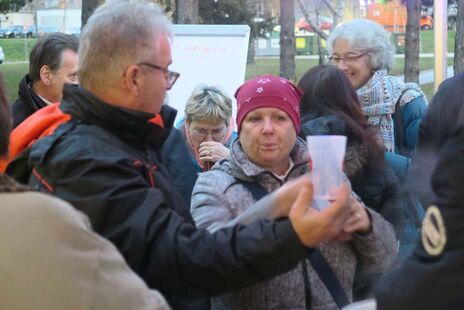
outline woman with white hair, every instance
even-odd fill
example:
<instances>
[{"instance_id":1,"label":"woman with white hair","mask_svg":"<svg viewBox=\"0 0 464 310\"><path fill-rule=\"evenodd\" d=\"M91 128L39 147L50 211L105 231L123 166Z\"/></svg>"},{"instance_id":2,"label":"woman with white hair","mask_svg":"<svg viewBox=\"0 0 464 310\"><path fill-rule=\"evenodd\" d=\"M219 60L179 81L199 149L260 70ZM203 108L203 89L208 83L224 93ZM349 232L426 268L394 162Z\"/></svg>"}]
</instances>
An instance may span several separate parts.
<instances>
[{"instance_id":1,"label":"woman with white hair","mask_svg":"<svg viewBox=\"0 0 464 310\"><path fill-rule=\"evenodd\" d=\"M417 142L419 124L425 112L427 103L425 95L416 83L405 83L396 77L388 75L389 70L393 69L395 49L390 39L391 34L380 25L366 19L356 19L339 26L331 33L327 41L327 47L332 65L336 66L344 72L357 92L363 112L368 117L368 122L378 128L387 152L396 153L409 157Z\"/></svg>"},{"instance_id":2,"label":"woman with white hair","mask_svg":"<svg viewBox=\"0 0 464 310\"><path fill-rule=\"evenodd\" d=\"M368 123L378 130L379 137L385 146L385 160L393 170L401 182L405 183L411 162L410 157L417 143L419 127L426 110L427 104L426 97L418 85L414 83L405 83L399 79L388 74L389 70L393 68L395 49L390 39L391 34L380 25L366 19L356 19L339 26L331 33L327 41L327 46L332 64L344 72L356 90L363 113L367 117ZM404 227L400 240L402 248L411 250L419 236L418 231L421 225L423 211L416 199L405 191L402 195L402 207L404 211ZM407 189L407 184L401 184L400 188Z\"/></svg>"},{"instance_id":3,"label":"woman with white hair","mask_svg":"<svg viewBox=\"0 0 464 310\"><path fill-rule=\"evenodd\" d=\"M263 75L247 81L236 91L237 111L238 139L232 144L229 157L216 164L211 170L200 175L194 187L191 204L192 217L199 228L205 228L212 232L225 226L254 209L253 204L266 195L277 190L302 175L308 173L308 153L304 141L297 137L301 124L299 108L302 92L298 87L286 79L271 75ZM290 271L268 281L218 296L212 299L212 309L300 309L325 310L338 309L352 301L352 294L354 275L358 270L371 274L380 273L386 270L394 259L396 254L396 243L393 227L378 213L352 197L349 207L351 212L344 225L343 232L334 240L330 238L308 254L308 259L303 260ZM314 212L313 216L324 214L325 210L320 212L308 207L309 212ZM231 257L237 255L241 257L241 253L230 253ZM273 219L273 214L264 216Z\"/></svg>"}]
</instances>

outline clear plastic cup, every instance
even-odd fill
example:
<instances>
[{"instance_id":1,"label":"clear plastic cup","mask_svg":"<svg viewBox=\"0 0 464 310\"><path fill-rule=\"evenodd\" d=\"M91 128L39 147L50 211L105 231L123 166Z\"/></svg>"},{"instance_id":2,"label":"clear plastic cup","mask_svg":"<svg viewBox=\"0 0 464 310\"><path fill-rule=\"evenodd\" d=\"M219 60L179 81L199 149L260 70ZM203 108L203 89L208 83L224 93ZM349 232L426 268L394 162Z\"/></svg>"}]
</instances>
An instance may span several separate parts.
<instances>
[{"instance_id":1,"label":"clear plastic cup","mask_svg":"<svg viewBox=\"0 0 464 310\"><path fill-rule=\"evenodd\" d=\"M346 136L334 135L316 135L314 136L307 136L307 143L310 160L310 178L313 184L314 190L314 196L313 207L320 210L326 208L335 198L337 190L346 179L343 169L343 164L346 148Z\"/></svg>"}]
</instances>

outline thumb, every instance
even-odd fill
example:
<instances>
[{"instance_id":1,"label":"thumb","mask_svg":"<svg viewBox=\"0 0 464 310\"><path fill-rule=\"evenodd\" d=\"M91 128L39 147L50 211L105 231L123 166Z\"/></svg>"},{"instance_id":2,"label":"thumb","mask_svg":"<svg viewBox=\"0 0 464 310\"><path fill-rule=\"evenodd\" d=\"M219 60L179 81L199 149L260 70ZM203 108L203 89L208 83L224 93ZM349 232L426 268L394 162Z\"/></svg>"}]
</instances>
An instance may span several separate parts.
<instances>
[{"instance_id":1,"label":"thumb","mask_svg":"<svg viewBox=\"0 0 464 310\"><path fill-rule=\"evenodd\" d=\"M313 198L313 186L311 182L303 182L302 187L296 199L291 208L289 215L290 218L299 218L303 216L311 205Z\"/></svg>"}]
</instances>

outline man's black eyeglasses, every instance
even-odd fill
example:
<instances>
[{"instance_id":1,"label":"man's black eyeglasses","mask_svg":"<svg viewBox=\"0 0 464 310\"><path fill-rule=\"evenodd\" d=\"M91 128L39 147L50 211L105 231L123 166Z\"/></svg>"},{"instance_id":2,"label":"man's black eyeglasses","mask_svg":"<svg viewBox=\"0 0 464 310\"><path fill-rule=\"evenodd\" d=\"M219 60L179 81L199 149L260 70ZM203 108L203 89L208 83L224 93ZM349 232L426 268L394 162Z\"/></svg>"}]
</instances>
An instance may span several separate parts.
<instances>
[{"instance_id":1,"label":"man's black eyeglasses","mask_svg":"<svg viewBox=\"0 0 464 310\"><path fill-rule=\"evenodd\" d=\"M180 75L180 73L174 72L160 66L145 62L141 62L136 65L142 65L146 66L162 71L166 75L166 79L169 85L168 86L170 89L173 86Z\"/></svg>"}]
</instances>

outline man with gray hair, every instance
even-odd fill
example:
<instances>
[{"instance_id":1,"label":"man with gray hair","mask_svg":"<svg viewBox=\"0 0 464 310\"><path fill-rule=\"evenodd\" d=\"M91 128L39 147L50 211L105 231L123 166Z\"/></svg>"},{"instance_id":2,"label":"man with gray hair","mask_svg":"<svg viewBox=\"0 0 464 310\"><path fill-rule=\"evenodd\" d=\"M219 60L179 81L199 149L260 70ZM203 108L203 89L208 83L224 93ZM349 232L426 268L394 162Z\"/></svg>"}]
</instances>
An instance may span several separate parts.
<instances>
[{"instance_id":1,"label":"man with gray hair","mask_svg":"<svg viewBox=\"0 0 464 310\"><path fill-rule=\"evenodd\" d=\"M26 74L19 83L18 98L12 105L13 123L13 128L15 128L29 116L38 110L52 103L56 103L60 101L62 97L63 85L66 83L78 85L78 50L79 42L77 38L71 35L60 33L52 33L38 40L30 53L29 64L29 74Z\"/></svg>"},{"instance_id":2,"label":"man with gray hair","mask_svg":"<svg viewBox=\"0 0 464 310\"><path fill-rule=\"evenodd\" d=\"M165 140L172 128L176 111L163 104L167 90L171 89L179 75L168 68L172 61L170 44L171 36L170 24L158 6L140 3L123 2L102 6L96 10L82 31L79 54L79 74L81 88L65 86L64 96L59 108L70 117L49 135L40 139L22 154L28 154L27 166L32 173L25 179L35 188L57 195L88 215L94 230L114 242L132 268L153 288L160 290L174 309L207 309L207 297L266 280L291 269L311 252L311 248L339 234L349 214L348 189L342 186L339 198L326 210L319 212L307 207L312 199L311 186L307 178L302 178L257 203L279 206L279 214L289 217L278 220L258 220L249 225L228 226L214 233L196 229L186 204L177 190L161 156ZM27 170L14 161L8 169L17 173Z\"/></svg>"}]
</instances>

